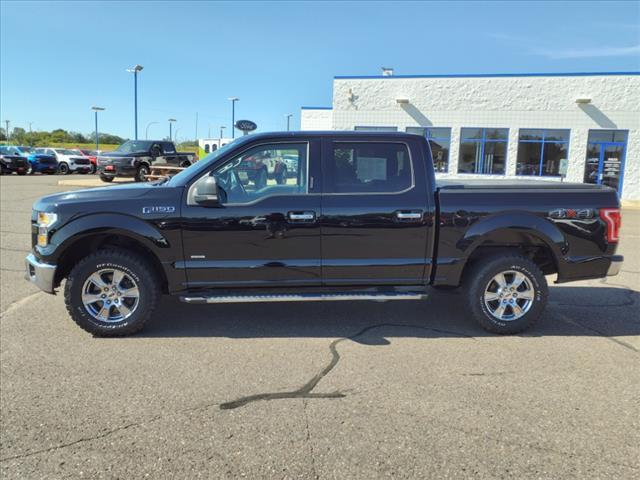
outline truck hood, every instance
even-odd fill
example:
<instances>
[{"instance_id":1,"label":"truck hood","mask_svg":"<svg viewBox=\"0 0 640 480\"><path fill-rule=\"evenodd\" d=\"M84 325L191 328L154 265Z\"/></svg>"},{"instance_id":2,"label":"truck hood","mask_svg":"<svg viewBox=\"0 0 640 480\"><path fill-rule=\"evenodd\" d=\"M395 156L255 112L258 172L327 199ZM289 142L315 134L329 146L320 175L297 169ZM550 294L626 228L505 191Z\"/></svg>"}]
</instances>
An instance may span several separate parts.
<instances>
[{"instance_id":1,"label":"truck hood","mask_svg":"<svg viewBox=\"0 0 640 480\"><path fill-rule=\"evenodd\" d=\"M44 211L58 211L67 208L78 210L80 209L88 211L103 211L108 210L117 211L118 204L142 197L147 194L156 187L153 183L148 183L135 183L80 190L60 193L42 197L35 202L33 206L33 210Z\"/></svg>"}]
</instances>

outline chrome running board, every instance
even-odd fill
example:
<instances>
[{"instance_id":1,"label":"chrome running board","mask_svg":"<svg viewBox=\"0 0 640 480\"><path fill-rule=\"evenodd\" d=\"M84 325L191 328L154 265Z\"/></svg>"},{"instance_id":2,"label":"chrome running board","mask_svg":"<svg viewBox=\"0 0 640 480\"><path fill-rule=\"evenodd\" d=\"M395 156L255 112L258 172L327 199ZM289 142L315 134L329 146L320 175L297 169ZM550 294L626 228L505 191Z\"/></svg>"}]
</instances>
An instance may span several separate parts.
<instances>
[{"instance_id":1,"label":"chrome running board","mask_svg":"<svg viewBox=\"0 0 640 480\"><path fill-rule=\"evenodd\" d=\"M337 301L382 301L405 300L422 300L428 296L423 292L382 292L378 293L366 292L354 292L352 293L312 293L290 294L261 294L239 295L181 296L180 300L185 303L194 304L246 303L283 302Z\"/></svg>"}]
</instances>

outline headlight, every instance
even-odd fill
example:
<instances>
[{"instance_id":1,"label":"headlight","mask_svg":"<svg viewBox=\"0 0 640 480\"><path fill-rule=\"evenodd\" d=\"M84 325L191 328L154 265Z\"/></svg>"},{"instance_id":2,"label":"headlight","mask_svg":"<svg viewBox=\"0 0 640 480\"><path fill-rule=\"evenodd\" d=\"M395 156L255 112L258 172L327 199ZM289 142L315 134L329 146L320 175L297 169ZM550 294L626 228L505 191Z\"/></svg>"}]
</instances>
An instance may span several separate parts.
<instances>
[{"instance_id":1,"label":"headlight","mask_svg":"<svg viewBox=\"0 0 640 480\"><path fill-rule=\"evenodd\" d=\"M49 235L49 229L57 220L57 214L49 212L38 212L37 219L38 233L37 238L37 242L38 246L45 247L48 245Z\"/></svg>"}]
</instances>

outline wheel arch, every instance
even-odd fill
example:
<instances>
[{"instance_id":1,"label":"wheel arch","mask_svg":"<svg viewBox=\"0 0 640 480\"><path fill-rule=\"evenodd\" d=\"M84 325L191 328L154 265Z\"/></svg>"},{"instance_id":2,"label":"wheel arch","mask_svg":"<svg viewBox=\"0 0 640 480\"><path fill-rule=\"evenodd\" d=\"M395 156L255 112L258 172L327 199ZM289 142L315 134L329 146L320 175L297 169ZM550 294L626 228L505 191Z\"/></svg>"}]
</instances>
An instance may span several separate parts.
<instances>
[{"instance_id":1,"label":"wheel arch","mask_svg":"<svg viewBox=\"0 0 640 480\"><path fill-rule=\"evenodd\" d=\"M90 253L109 247L114 247L136 252L148 260L158 274L164 291L168 291L168 280L167 273L163 265L161 250L169 248L169 242L161 233L146 223L124 215L97 215L86 218L82 221L78 220L62 228L52 236L52 244L58 238L65 238L60 244L55 245L55 249L60 252L56 259L57 267L55 281L56 286L67 276L75 264ZM121 227L112 227L119 224Z\"/></svg>"},{"instance_id":2,"label":"wheel arch","mask_svg":"<svg viewBox=\"0 0 640 480\"><path fill-rule=\"evenodd\" d=\"M512 253L516 251L520 254L530 259L547 275L558 273L562 266L563 256L568 250L568 244L563 234L553 223L530 213L515 212L506 214L489 217L472 225L458 242L457 247L465 253L462 267L460 273L460 280L469 270L469 266L487 255L496 255L507 252Z\"/></svg>"}]
</instances>

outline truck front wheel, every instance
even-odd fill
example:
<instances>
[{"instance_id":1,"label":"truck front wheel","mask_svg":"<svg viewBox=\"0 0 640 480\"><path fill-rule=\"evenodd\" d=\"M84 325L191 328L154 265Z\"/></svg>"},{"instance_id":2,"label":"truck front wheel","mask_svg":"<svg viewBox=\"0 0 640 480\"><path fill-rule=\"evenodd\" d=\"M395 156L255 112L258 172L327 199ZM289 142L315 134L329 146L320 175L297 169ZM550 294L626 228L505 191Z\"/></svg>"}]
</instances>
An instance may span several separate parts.
<instances>
[{"instance_id":1,"label":"truck front wheel","mask_svg":"<svg viewBox=\"0 0 640 480\"><path fill-rule=\"evenodd\" d=\"M132 334L142 329L147 320L152 316L159 300L160 288L156 273L150 264L144 259L125 250L113 248L100 250L86 257L76 264L69 275L65 287L64 294L66 307L73 320L84 330L96 336L118 336Z\"/></svg>"},{"instance_id":2,"label":"truck front wheel","mask_svg":"<svg viewBox=\"0 0 640 480\"><path fill-rule=\"evenodd\" d=\"M526 257L516 254L503 254L479 260L465 276L465 283L468 306L476 320L485 330L499 334L514 334L529 328L538 320L545 308L548 297L548 287L544 275L537 265Z\"/></svg>"}]
</instances>

